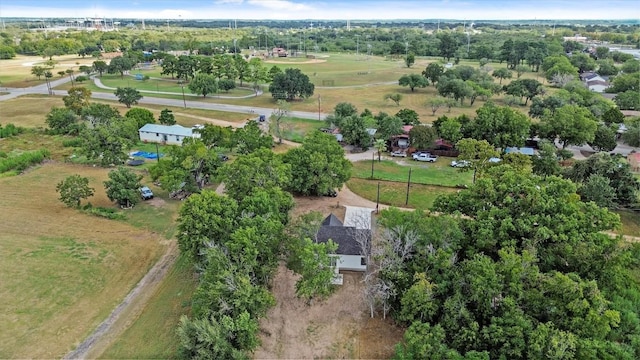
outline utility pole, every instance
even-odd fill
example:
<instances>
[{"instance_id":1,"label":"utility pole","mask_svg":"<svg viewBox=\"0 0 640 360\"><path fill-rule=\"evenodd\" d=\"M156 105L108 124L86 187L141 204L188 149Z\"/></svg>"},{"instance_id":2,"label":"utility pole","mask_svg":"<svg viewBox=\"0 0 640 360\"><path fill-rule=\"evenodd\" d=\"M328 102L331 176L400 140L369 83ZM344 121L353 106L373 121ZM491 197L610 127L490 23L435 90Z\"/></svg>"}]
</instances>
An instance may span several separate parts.
<instances>
[{"instance_id":1,"label":"utility pole","mask_svg":"<svg viewBox=\"0 0 640 360\"><path fill-rule=\"evenodd\" d=\"M408 205L409 197L410 184L411 178L411 168L409 168L409 172L407 185L406 198L405 205Z\"/></svg>"},{"instance_id":2,"label":"utility pole","mask_svg":"<svg viewBox=\"0 0 640 360\"><path fill-rule=\"evenodd\" d=\"M375 152L373 152L372 155L371 172L371 179L375 178L374 177L374 170L375 156Z\"/></svg>"},{"instance_id":3,"label":"utility pole","mask_svg":"<svg viewBox=\"0 0 640 360\"><path fill-rule=\"evenodd\" d=\"M321 97L322 96L318 95L318 119L320 122L321 118Z\"/></svg>"}]
</instances>

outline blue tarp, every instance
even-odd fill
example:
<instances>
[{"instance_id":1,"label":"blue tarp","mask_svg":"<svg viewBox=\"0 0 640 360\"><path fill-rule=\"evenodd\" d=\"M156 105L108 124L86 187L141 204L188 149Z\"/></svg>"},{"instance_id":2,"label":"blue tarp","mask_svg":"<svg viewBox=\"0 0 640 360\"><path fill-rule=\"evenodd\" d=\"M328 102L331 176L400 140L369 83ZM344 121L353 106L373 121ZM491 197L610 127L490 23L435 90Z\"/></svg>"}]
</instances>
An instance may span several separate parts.
<instances>
[{"instance_id":1,"label":"blue tarp","mask_svg":"<svg viewBox=\"0 0 640 360\"><path fill-rule=\"evenodd\" d=\"M157 158L157 154L155 153L139 151L133 153L131 153L131 156L142 157L148 159L155 159ZM164 154L160 153L160 157L164 156L162 155Z\"/></svg>"}]
</instances>

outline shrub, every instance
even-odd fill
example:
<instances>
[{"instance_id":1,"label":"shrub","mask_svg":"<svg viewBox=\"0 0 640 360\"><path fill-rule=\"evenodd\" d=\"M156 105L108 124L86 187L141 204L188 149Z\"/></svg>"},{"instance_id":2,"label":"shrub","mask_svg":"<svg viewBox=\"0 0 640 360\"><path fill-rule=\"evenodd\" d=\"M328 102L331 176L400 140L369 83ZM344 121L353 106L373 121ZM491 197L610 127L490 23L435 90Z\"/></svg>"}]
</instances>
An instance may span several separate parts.
<instances>
[{"instance_id":1,"label":"shrub","mask_svg":"<svg viewBox=\"0 0 640 360\"><path fill-rule=\"evenodd\" d=\"M65 139L62 141L62 145L65 147L81 147L83 143L83 139L78 137L75 138Z\"/></svg>"},{"instance_id":2,"label":"shrub","mask_svg":"<svg viewBox=\"0 0 640 360\"><path fill-rule=\"evenodd\" d=\"M13 124L9 123L3 127L0 124L0 138L5 138L17 135L23 132L24 132L24 128L20 127L17 127Z\"/></svg>"},{"instance_id":3,"label":"shrub","mask_svg":"<svg viewBox=\"0 0 640 360\"><path fill-rule=\"evenodd\" d=\"M20 172L35 164L40 163L45 159L50 156L50 152L45 149L41 149L41 150L26 152L16 156L12 156L4 158L0 161L0 173L7 172L13 170L17 172Z\"/></svg>"},{"instance_id":4,"label":"shrub","mask_svg":"<svg viewBox=\"0 0 640 360\"><path fill-rule=\"evenodd\" d=\"M115 209L110 208L98 207L93 207L89 202L87 205L83 206L82 211L83 212L90 215L101 217L113 220L125 220L126 218L125 214L122 213Z\"/></svg>"}]
</instances>

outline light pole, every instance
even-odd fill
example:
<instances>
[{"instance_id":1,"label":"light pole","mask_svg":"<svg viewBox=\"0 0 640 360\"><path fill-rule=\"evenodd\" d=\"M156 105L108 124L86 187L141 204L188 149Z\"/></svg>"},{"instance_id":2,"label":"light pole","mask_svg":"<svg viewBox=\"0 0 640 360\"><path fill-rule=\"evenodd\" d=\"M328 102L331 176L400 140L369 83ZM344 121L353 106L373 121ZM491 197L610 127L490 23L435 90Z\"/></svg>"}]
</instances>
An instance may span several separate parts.
<instances>
[{"instance_id":1,"label":"light pole","mask_svg":"<svg viewBox=\"0 0 640 360\"><path fill-rule=\"evenodd\" d=\"M184 90L184 82L182 81L179 82L182 91L182 95L184 108L186 108L186 102Z\"/></svg>"}]
</instances>

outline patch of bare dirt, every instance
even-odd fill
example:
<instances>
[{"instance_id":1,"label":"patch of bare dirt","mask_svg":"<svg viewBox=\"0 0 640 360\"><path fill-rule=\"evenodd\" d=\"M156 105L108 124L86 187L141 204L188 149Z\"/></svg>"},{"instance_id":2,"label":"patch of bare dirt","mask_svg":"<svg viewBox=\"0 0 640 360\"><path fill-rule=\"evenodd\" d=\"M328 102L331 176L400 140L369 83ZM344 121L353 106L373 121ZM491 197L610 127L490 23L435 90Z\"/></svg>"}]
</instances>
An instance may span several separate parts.
<instances>
[{"instance_id":1,"label":"patch of bare dirt","mask_svg":"<svg viewBox=\"0 0 640 360\"><path fill-rule=\"evenodd\" d=\"M167 202L163 199L156 197L153 198L145 201L145 202L152 206L157 207L163 207L166 203Z\"/></svg>"},{"instance_id":2,"label":"patch of bare dirt","mask_svg":"<svg viewBox=\"0 0 640 360\"><path fill-rule=\"evenodd\" d=\"M254 359L316 359L321 358L376 359L391 358L395 344L401 340L403 331L386 320L370 318L362 294L363 289L362 274L353 272L343 272L344 282L331 297L322 302L315 302L308 306L304 300L296 298L295 286L298 276L281 264L274 279L272 292L276 298L277 305L269 311L266 318L261 321L261 346L254 354Z\"/></svg>"}]
</instances>

